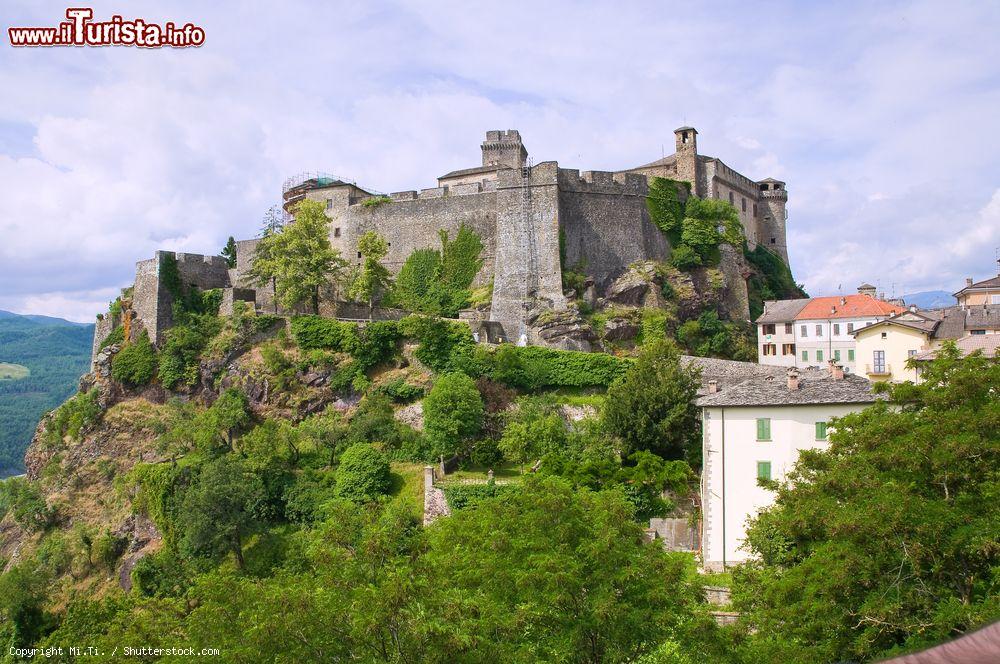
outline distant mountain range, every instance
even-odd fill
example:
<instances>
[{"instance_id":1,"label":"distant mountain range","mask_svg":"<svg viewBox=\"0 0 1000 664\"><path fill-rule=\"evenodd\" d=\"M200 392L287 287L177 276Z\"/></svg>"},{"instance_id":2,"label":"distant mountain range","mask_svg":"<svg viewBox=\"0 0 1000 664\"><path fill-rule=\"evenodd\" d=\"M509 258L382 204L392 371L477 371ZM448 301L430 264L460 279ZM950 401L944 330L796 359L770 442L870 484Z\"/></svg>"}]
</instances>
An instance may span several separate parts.
<instances>
[{"instance_id":1,"label":"distant mountain range","mask_svg":"<svg viewBox=\"0 0 1000 664\"><path fill-rule=\"evenodd\" d=\"M76 390L79 378L88 370L94 326L46 316L22 315L0 310L0 363L26 367L30 372L5 372L5 375L26 375L18 378L0 379L0 478L23 472L23 456L38 422L44 413L59 405Z\"/></svg>"},{"instance_id":2,"label":"distant mountain range","mask_svg":"<svg viewBox=\"0 0 1000 664\"><path fill-rule=\"evenodd\" d=\"M907 305L915 304L919 309L934 309L955 306L957 303L952 293L940 290L926 291L901 296Z\"/></svg>"}]
</instances>

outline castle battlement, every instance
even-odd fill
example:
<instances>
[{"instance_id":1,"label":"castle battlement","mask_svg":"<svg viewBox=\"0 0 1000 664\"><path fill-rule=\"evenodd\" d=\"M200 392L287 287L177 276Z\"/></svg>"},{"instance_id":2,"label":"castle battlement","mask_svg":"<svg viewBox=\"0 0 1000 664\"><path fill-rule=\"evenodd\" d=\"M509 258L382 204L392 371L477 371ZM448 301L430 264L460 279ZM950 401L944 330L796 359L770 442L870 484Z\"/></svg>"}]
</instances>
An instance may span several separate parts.
<instances>
[{"instance_id":1,"label":"castle battlement","mask_svg":"<svg viewBox=\"0 0 1000 664\"><path fill-rule=\"evenodd\" d=\"M648 193L648 185L646 176L639 174L622 172L598 171L580 171L576 169L560 169L559 170L559 185L568 190L594 194L602 194L644 196Z\"/></svg>"},{"instance_id":2,"label":"castle battlement","mask_svg":"<svg viewBox=\"0 0 1000 664\"><path fill-rule=\"evenodd\" d=\"M780 200L787 201L788 195L787 190L782 189L780 190L775 190L761 191L759 195L761 198L770 199L776 199Z\"/></svg>"}]
</instances>

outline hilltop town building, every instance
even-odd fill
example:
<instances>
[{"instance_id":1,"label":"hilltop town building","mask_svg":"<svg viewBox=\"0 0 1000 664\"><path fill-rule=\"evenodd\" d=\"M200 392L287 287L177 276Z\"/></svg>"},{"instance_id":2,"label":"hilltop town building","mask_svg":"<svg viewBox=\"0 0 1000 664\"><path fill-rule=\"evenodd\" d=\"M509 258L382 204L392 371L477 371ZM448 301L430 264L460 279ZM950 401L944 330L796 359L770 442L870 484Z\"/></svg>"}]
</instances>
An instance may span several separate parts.
<instances>
[{"instance_id":1,"label":"hilltop town building","mask_svg":"<svg viewBox=\"0 0 1000 664\"><path fill-rule=\"evenodd\" d=\"M954 294L960 307L969 307L979 305L1000 305L1000 275L974 283L972 278L967 278L965 287Z\"/></svg>"},{"instance_id":2,"label":"hilltop town building","mask_svg":"<svg viewBox=\"0 0 1000 664\"><path fill-rule=\"evenodd\" d=\"M758 484L758 480L782 480L797 460L801 450L827 447L831 419L861 410L875 401L870 382L860 376L844 373L843 369L831 362L826 370L815 369L802 371L790 366L784 379L771 376L753 377L728 387L724 385L698 399L703 418L702 527L702 562L706 569L719 570L746 561L751 553L744 548L747 519L774 502L774 492Z\"/></svg>"},{"instance_id":3,"label":"hilltop town building","mask_svg":"<svg viewBox=\"0 0 1000 664\"><path fill-rule=\"evenodd\" d=\"M671 249L663 233L651 222L647 210L648 176L661 176L690 183L692 194L728 200L735 205L752 248L760 241L787 261L785 225L787 194L784 183L771 179L752 181L714 158L698 155L695 129L685 126L675 132L676 154L644 166L615 172L585 171L563 168L553 160L532 165L518 130L488 131L481 147L481 164L438 176L436 187L381 195L342 178L314 174L286 181L283 204L290 219L298 202L308 199L322 202L331 221L331 243L348 261L361 262L357 240L368 230L380 233L389 244L385 264L396 273L414 250L440 247L439 230L454 235L463 224L477 233L484 244L483 264L473 286L492 285L492 302L487 319L504 331L503 338L541 344L527 324L530 311L567 309L561 278L563 265L582 266L599 295L633 263L643 260L666 260ZM171 296L160 279L165 262L176 262L184 282L203 288L224 288L224 307L242 299L265 311L277 311L271 286L250 284L248 275L259 239L238 240L236 267L229 270L221 257L161 252L137 265L132 312L155 343L171 323ZM340 297L334 292L323 293L320 314L337 316ZM737 276L741 272L734 257L724 257L721 269ZM736 277L733 288L742 289L735 300L746 302L745 282ZM98 325L99 346L113 322Z\"/></svg>"},{"instance_id":4,"label":"hilltop town building","mask_svg":"<svg viewBox=\"0 0 1000 664\"><path fill-rule=\"evenodd\" d=\"M876 298L874 287L863 283L853 295L765 302L765 311L756 321L758 328L758 362L765 364L803 368L824 366L828 361L835 361L849 372L856 371L856 350L855 331L903 311L904 307Z\"/></svg>"}]
</instances>

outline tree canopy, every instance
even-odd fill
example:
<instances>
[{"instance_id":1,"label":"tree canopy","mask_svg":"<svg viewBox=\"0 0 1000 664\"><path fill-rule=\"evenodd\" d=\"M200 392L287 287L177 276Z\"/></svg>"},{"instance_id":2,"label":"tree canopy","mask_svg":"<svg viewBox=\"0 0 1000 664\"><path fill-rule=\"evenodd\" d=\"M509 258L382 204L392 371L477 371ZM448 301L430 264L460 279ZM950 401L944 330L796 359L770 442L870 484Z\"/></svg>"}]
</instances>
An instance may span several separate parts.
<instances>
[{"instance_id":1,"label":"tree canopy","mask_svg":"<svg viewBox=\"0 0 1000 664\"><path fill-rule=\"evenodd\" d=\"M952 345L923 372L921 385L903 384L890 388L889 395L896 406L883 403L834 421L828 450L802 451L798 465L776 489L776 502L752 523L746 540L757 558L736 572L736 602L754 633L748 646L755 662L798 662L866 660L946 639L1000 616L1000 444L1000 363L977 355L961 359Z\"/></svg>"}]
</instances>

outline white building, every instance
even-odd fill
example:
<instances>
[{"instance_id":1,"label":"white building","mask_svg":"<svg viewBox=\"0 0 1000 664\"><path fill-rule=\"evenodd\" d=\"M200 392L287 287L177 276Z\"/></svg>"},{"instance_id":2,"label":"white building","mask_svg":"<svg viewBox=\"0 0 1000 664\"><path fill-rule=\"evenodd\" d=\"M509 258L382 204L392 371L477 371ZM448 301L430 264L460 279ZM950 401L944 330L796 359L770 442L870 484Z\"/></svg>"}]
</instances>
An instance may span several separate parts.
<instances>
[{"instance_id":1,"label":"white building","mask_svg":"<svg viewBox=\"0 0 1000 664\"><path fill-rule=\"evenodd\" d=\"M799 367L823 367L831 360L841 365L850 373L856 372L856 341L854 335L856 331L904 311L904 307L877 299L874 295L874 288L864 283L857 294L852 295L765 302L765 312L758 319L758 361L763 364Z\"/></svg>"},{"instance_id":2,"label":"white building","mask_svg":"<svg viewBox=\"0 0 1000 664\"><path fill-rule=\"evenodd\" d=\"M697 399L703 415L702 536L703 565L708 569L717 570L746 561L750 553L743 549L747 519L773 503L774 493L758 485L758 478L782 480L797 460L800 450L827 446L830 423L833 419L862 409L876 400L869 381L858 376L844 373L839 366L824 370L811 370L800 373L796 368L789 368L787 378L754 377Z\"/></svg>"}]
</instances>

